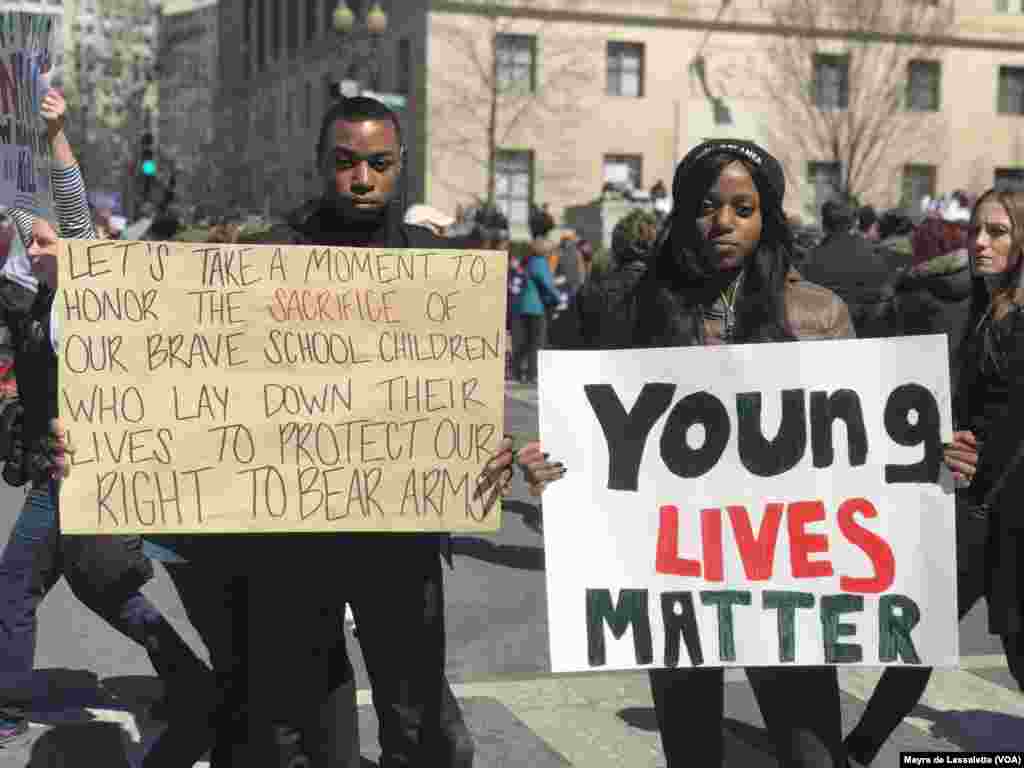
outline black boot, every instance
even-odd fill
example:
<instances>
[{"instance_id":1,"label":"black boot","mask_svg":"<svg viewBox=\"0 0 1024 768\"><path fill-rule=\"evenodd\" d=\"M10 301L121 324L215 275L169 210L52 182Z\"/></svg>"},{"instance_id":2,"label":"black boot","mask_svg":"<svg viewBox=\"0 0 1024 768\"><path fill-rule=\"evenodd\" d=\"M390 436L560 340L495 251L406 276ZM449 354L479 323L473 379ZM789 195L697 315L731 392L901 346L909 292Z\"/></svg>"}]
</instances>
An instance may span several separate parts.
<instances>
[{"instance_id":1,"label":"black boot","mask_svg":"<svg viewBox=\"0 0 1024 768\"><path fill-rule=\"evenodd\" d=\"M222 705L222 697L216 686L213 673L192 651L166 620L161 617L147 639L146 649L152 663L164 685L164 714L169 726L149 751L143 762L143 768L174 768L196 762L214 746L216 716Z\"/></svg>"}]
</instances>

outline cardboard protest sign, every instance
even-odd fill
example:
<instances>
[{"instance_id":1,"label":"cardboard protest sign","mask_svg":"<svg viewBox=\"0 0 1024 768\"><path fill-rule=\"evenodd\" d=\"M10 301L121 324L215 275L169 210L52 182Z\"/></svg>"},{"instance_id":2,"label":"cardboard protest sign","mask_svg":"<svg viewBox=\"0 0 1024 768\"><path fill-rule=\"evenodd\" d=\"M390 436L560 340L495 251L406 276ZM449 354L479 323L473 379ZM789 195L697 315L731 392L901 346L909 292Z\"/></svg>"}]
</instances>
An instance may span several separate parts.
<instances>
[{"instance_id":1,"label":"cardboard protest sign","mask_svg":"<svg viewBox=\"0 0 1024 768\"><path fill-rule=\"evenodd\" d=\"M942 443L952 436L947 342L944 336L596 352L543 352L540 373L541 440L545 450L572 469L546 490L544 502L546 568L552 668L556 672L649 667L718 666L957 664L958 652L954 502L950 476L941 463Z\"/></svg>"},{"instance_id":2,"label":"cardboard protest sign","mask_svg":"<svg viewBox=\"0 0 1024 768\"><path fill-rule=\"evenodd\" d=\"M477 498L477 479L503 436L506 257L504 253L448 250L431 251L132 242L63 241L56 311L61 326L59 403L61 416L76 447L72 471L61 492L61 526L64 533L497 530L501 509L490 494Z\"/></svg>"},{"instance_id":3,"label":"cardboard protest sign","mask_svg":"<svg viewBox=\"0 0 1024 768\"><path fill-rule=\"evenodd\" d=\"M52 46L55 41L55 17L51 15L6 11L0 13L0 205L23 208L37 215L49 216L54 208L50 179L50 149L40 112L41 102L48 86L48 76L52 68Z\"/></svg>"}]
</instances>

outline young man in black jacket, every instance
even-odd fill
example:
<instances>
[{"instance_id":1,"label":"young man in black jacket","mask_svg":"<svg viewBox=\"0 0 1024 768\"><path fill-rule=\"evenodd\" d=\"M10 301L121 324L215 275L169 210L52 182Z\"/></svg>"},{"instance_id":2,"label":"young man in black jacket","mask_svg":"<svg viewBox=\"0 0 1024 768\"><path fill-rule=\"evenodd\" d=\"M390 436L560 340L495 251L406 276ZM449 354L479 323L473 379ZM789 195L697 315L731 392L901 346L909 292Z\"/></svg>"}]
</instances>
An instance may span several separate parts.
<instances>
[{"instance_id":1,"label":"young man in black jacket","mask_svg":"<svg viewBox=\"0 0 1024 768\"><path fill-rule=\"evenodd\" d=\"M301 609L316 627L319 610L333 616L338 638L326 660L330 670L349 666L340 624L345 603L351 605L380 723L381 768L470 768L474 745L444 674L445 656L444 604L441 556L452 564L448 534L357 533L324 535L314 544L331 570L328 577L336 587L327 598L329 605L316 605L321 596L312 595ZM377 100L361 97L342 100L330 109L323 120L317 148L318 165L324 180L324 196L305 205L290 215L288 230L270 238L294 243L373 248L451 248L452 244L425 228L403 223L403 171L405 153L398 116ZM287 653L301 654L304 632L295 626L280 627L271 611L267 632L256 632L250 615L249 669L264 669L289 643ZM277 706L286 714L288 698L301 699L303 683L282 673L272 686L269 678L260 682L267 692L278 686ZM511 446L504 444L493 465L511 465ZM335 717L345 718L344 702L339 702ZM254 706L263 697L250 690ZM498 474L505 478L506 470L498 466Z\"/></svg>"}]
</instances>

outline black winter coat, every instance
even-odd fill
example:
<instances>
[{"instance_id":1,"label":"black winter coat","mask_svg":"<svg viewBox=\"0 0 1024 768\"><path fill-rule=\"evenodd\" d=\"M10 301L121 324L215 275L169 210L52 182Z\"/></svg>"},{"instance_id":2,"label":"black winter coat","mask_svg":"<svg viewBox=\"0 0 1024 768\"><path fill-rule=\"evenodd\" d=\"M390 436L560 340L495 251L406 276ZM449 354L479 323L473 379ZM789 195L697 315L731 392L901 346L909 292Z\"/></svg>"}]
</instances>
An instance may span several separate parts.
<instances>
[{"instance_id":1,"label":"black winter coat","mask_svg":"<svg viewBox=\"0 0 1024 768\"><path fill-rule=\"evenodd\" d=\"M954 415L958 428L969 428L983 433L984 442L980 454L978 471L968 491L971 501L976 504L983 501L1000 478L1005 476L1006 482L992 500L985 550L973 556L983 557L987 573L987 593L990 631L995 634L1024 634L1024 463L1012 463L1024 450L1024 307L1017 305L1007 316L994 325L993 335L986 344L983 331L977 331L969 337L964 349L964 362L955 403ZM980 362L987 353L986 348L991 349L1000 373L986 376Z\"/></svg>"},{"instance_id":2,"label":"black winter coat","mask_svg":"<svg viewBox=\"0 0 1024 768\"><path fill-rule=\"evenodd\" d=\"M848 305L859 338L883 337L888 334L878 321L885 311L884 289L892 273L884 256L862 237L847 233L831 234L808 255L807 259L800 265L799 271L807 280L830 289Z\"/></svg>"},{"instance_id":3,"label":"black winter coat","mask_svg":"<svg viewBox=\"0 0 1024 768\"><path fill-rule=\"evenodd\" d=\"M960 367L957 361L960 348L966 331L971 293L971 279L967 251L963 250L937 257L907 272L900 273L890 284L889 291L891 296L884 322L889 334L894 336L940 334L946 334L949 344L952 390L956 392Z\"/></svg>"},{"instance_id":4,"label":"black winter coat","mask_svg":"<svg viewBox=\"0 0 1024 768\"><path fill-rule=\"evenodd\" d=\"M618 349L634 346L633 335L636 324L636 306L632 298L634 290L647 271L647 265L643 260L626 263L597 280L588 281L574 296L568 309L557 317L548 330L549 345L556 349Z\"/></svg>"}]
</instances>

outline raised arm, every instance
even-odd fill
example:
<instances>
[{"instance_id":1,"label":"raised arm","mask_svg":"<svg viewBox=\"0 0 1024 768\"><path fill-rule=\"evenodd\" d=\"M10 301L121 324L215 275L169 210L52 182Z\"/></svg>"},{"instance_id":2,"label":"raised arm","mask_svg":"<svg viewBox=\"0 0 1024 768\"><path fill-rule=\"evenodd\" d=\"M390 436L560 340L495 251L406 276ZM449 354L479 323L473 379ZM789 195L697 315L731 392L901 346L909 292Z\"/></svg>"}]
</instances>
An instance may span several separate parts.
<instances>
[{"instance_id":1,"label":"raised arm","mask_svg":"<svg viewBox=\"0 0 1024 768\"><path fill-rule=\"evenodd\" d=\"M51 175L58 227L61 237L68 239L96 239L96 234L89 210L84 178L64 131L66 112L66 103L61 93L51 88L43 99L41 113L46 124L53 160Z\"/></svg>"}]
</instances>

